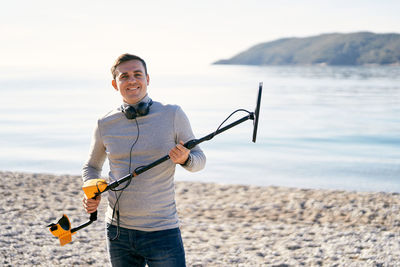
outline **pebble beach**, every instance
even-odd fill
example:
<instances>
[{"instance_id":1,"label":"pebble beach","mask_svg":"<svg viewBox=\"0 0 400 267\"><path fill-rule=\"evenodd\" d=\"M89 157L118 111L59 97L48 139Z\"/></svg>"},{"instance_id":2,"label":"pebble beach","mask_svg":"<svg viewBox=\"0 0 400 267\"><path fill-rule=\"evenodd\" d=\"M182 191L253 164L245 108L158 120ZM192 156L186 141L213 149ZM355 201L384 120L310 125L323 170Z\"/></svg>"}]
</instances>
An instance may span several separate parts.
<instances>
[{"instance_id":1,"label":"pebble beach","mask_svg":"<svg viewBox=\"0 0 400 267\"><path fill-rule=\"evenodd\" d=\"M396 266L400 266L400 193L339 191L278 187L264 187L177 181L176 186L176 199L188 266ZM104 214L106 203L106 196L100 204L98 221L73 235L72 242L62 247L46 226L50 223L55 222L64 214L68 215L73 227L87 221L89 216L84 212L81 202L83 195L80 176L8 172L0 172L0 231L0 266L109 266L104 231Z\"/></svg>"}]
</instances>

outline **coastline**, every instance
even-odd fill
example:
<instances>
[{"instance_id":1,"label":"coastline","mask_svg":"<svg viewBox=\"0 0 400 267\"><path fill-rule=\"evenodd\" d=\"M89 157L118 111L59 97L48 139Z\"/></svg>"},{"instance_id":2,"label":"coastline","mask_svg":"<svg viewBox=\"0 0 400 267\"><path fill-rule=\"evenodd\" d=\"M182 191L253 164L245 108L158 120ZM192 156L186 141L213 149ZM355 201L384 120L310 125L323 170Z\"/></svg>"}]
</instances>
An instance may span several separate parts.
<instances>
[{"instance_id":1,"label":"coastline","mask_svg":"<svg viewBox=\"0 0 400 267\"><path fill-rule=\"evenodd\" d=\"M365 193L348 191L304 189L269 186L264 187L176 181L176 198L187 262L188 266L329 266L390 266L400 264L400 193ZM62 247L45 226L56 221L65 213L69 218L73 227L87 221L88 216L84 213L81 202L82 196L80 176L11 172L0 172L1 186L0 227L1 233L0 244L1 266L37 265L42 266L109 266L104 235L104 214L106 201L102 200L99 210L99 220L72 236L73 242Z\"/></svg>"}]
</instances>

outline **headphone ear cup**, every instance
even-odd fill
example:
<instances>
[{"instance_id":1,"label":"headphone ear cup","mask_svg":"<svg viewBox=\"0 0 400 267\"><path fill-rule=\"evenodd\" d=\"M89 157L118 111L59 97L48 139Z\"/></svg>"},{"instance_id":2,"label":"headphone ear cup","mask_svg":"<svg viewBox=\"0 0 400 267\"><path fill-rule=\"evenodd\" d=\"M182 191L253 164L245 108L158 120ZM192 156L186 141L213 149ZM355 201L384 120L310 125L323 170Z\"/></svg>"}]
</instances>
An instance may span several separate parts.
<instances>
[{"instance_id":1,"label":"headphone ear cup","mask_svg":"<svg viewBox=\"0 0 400 267\"><path fill-rule=\"evenodd\" d=\"M123 113L124 113L127 119L131 120L136 118L137 116L137 112L135 108L131 106L127 106L129 107L123 109Z\"/></svg>"},{"instance_id":2,"label":"headphone ear cup","mask_svg":"<svg viewBox=\"0 0 400 267\"><path fill-rule=\"evenodd\" d=\"M131 120L141 116L145 116L149 113L150 109L150 107L153 103L154 102L150 99L151 100L147 103L143 102L139 103L140 104L136 108L130 105L125 108L124 106L120 106L122 111L125 115L127 119Z\"/></svg>"},{"instance_id":3,"label":"headphone ear cup","mask_svg":"<svg viewBox=\"0 0 400 267\"><path fill-rule=\"evenodd\" d=\"M137 112L139 115L140 116L144 116L148 114L149 112L150 107L148 103L142 102L140 103L139 104L137 108Z\"/></svg>"}]
</instances>

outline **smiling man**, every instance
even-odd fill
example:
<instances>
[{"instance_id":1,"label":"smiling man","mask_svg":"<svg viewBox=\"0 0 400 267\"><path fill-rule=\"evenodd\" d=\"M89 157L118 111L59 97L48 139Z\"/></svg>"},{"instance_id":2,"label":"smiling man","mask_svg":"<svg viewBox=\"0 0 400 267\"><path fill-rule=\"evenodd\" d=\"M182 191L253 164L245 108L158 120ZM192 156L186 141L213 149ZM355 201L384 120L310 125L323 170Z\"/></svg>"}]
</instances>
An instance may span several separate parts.
<instances>
[{"instance_id":1,"label":"smiling man","mask_svg":"<svg viewBox=\"0 0 400 267\"><path fill-rule=\"evenodd\" d=\"M125 103L134 105L142 100L146 96L147 92L147 87L149 84L149 76L147 73L147 67L145 67L145 63L138 59L136 60L131 60L125 61L121 63L117 66L112 68L113 77L112 84L115 90L119 91L122 96Z\"/></svg>"},{"instance_id":2,"label":"smiling man","mask_svg":"<svg viewBox=\"0 0 400 267\"><path fill-rule=\"evenodd\" d=\"M129 54L123 54L116 61L111 70L113 76L112 85L117 92L122 96L122 105L111 111L97 121L88 160L83 167L82 175L83 181L99 178L105 159L108 158L110 167L109 182L112 182L132 172L137 168L148 164L168 154L171 159L133 178L132 183L122 184L118 190L108 193L108 206L105 216L106 222L107 246L112 266L185 266L185 255L180 230L175 200L174 181L175 165L179 164L184 168L190 171L198 171L204 168L206 160L205 156L201 149L197 146L191 150L186 149L182 144L194 138L188 118L179 106L173 105L164 105L151 99L146 92L150 81L145 61L137 56ZM100 201L100 196L96 199L83 199L83 205L88 214L96 211Z\"/></svg>"}]
</instances>

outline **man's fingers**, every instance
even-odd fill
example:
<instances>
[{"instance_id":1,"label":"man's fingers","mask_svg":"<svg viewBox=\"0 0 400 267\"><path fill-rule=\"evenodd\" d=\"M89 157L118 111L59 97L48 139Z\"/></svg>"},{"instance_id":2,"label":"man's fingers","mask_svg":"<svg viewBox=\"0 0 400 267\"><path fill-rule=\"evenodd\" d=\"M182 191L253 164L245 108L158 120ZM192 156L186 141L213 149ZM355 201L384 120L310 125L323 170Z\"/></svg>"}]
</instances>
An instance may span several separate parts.
<instances>
[{"instance_id":1,"label":"man's fingers","mask_svg":"<svg viewBox=\"0 0 400 267\"><path fill-rule=\"evenodd\" d=\"M180 141L180 143L170 150L169 155L169 156L174 163L177 164L183 164L187 159L190 153L190 150L185 147L183 141Z\"/></svg>"},{"instance_id":2,"label":"man's fingers","mask_svg":"<svg viewBox=\"0 0 400 267\"><path fill-rule=\"evenodd\" d=\"M101 196L98 196L94 199L88 199L87 200L86 195L83 200L83 206L87 213L92 213L96 211L101 199Z\"/></svg>"},{"instance_id":3,"label":"man's fingers","mask_svg":"<svg viewBox=\"0 0 400 267\"><path fill-rule=\"evenodd\" d=\"M189 153L185 150L185 148L183 147L181 148L177 146L176 149L172 149L170 154L174 157L175 157L179 158L184 156Z\"/></svg>"},{"instance_id":4,"label":"man's fingers","mask_svg":"<svg viewBox=\"0 0 400 267\"><path fill-rule=\"evenodd\" d=\"M179 142L181 143L177 145L178 149L185 152L190 150L184 146L184 142L182 141Z\"/></svg>"}]
</instances>

